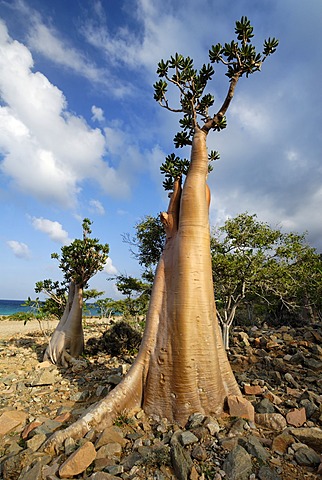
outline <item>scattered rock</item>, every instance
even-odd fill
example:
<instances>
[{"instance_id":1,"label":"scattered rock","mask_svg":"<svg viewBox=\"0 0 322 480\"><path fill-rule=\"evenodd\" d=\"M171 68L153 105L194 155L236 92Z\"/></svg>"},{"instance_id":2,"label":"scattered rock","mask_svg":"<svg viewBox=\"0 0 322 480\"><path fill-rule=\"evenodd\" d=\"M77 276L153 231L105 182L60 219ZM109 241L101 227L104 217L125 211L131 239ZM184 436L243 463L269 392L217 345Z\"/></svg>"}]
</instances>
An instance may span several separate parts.
<instances>
[{"instance_id":1,"label":"scattered rock","mask_svg":"<svg viewBox=\"0 0 322 480\"><path fill-rule=\"evenodd\" d=\"M0 417L0 436L6 435L8 433L12 431L21 431L24 425L28 416L26 412L21 411L17 410L10 410L3 413Z\"/></svg>"},{"instance_id":2,"label":"scattered rock","mask_svg":"<svg viewBox=\"0 0 322 480\"><path fill-rule=\"evenodd\" d=\"M96 456L96 451L94 446L92 442L87 442L80 447L63 463L59 469L59 474L60 478L67 478L72 477L81 473L85 471L88 466L95 460Z\"/></svg>"},{"instance_id":3,"label":"scattered rock","mask_svg":"<svg viewBox=\"0 0 322 480\"><path fill-rule=\"evenodd\" d=\"M252 464L251 457L243 447L238 444L228 455L223 464L223 468L229 480L249 480L249 477L252 472Z\"/></svg>"},{"instance_id":4,"label":"scattered rock","mask_svg":"<svg viewBox=\"0 0 322 480\"><path fill-rule=\"evenodd\" d=\"M298 448L295 452L294 457L296 461L299 465L311 466L315 467L319 465L321 461L321 457L311 448L306 446Z\"/></svg>"},{"instance_id":5,"label":"scattered rock","mask_svg":"<svg viewBox=\"0 0 322 480\"><path fill-rule=\"evenodd\" d=\"M302 427L304 428L294 428L290 430L290 433L296 437L299 441L307 445L312 448L317 452L322 453L322 429L315 427L308 428Z\"/></svg>"},{"instance_id":6,"label":"scattered rock","mask_svg":"<svg viewBox=\"0 0 322 480\"><path fill-rule=\"evenodd\" d=\"M238 417L247 419L253 422L254 420L254 408L252 404L246 399L242 397L238 396L228 396L227 400L229 412L230 416L234 417Z\"/></svg>"},{"instance_id":7,"label":"scattered rock","mask_svg":"<svg viewBox=\"0 0 322 480\"><path fill-rule=\"evenodd\" d=\"M176 477L180 480L187 480L189 479L193 464L192 460L187 450L184 449L179 442L174 442L171 449L171 455L172 463Z\"/></svg>"},{"instance_id":8,"label":"scattered rock","mask_svg":"<svg viewBox=\"0 0 322 480\"><path fill-rule=\"evenodd\" d=\"M274 430L275 431L279 431L283 430L286 426L287 424L285 419L282 414L276 413L264 413L262 414L255 414L255 423L263 427Z\"/></svg>"},{"instance_id":9,"label":"scattered rock","mask_svg":"<svg viewBox=\"0 0 322 480\"><path fill-rule=\"evenodd\" d=\"M273 439L272 446L272 451L280 455L284 455L286 453L289 446L294 443L294 437L288 433L286 432L281 433L283 434L278 435Z\"/></svg>"},{"instance_id":10,"label":"scattered rock","mask_svg":"<svg viewBox=\"0 0 322 480\"><path fill-rule=\"evenodd\" d=\"M244 387L244 393L247 395L262 395L263 393L263 389L261 386L257 385L249 385L245 384Z\"/></svg>"},{"instance_id":11,"label":"scattered rock","mask_svg":"<svg viewBox=\"0 0 322 480\"><path fill-rule=\"evenodd\" d=\"M304 407L300 409L295 409L287 413L286 416L287 423L295 427L301 427L306 421L306 411Z\"/></svg>"}]
</instances>

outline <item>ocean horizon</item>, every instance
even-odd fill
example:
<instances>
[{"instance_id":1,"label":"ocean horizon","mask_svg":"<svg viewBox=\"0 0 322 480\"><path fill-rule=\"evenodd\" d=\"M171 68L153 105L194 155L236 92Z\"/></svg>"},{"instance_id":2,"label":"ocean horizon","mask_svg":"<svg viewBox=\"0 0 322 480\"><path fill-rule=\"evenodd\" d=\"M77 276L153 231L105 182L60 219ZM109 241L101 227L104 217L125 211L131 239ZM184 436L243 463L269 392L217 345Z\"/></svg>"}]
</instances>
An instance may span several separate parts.
<instances>
[{"instance_id":1,"label":"ocean horizon","mask_svg":"<svg viewBox=\"0 0 322 480\"><path fill-rule=\"evenodd\" d=\"M24 306L22 305L28 300L16 300L0 299L0 316L10 316L16 314L20 312L28 312L32 311L32 307ZM87 316L98 316L100 312L92 305L90 304L87 306L88 310L85 314Z\"/></svg>"},{"instance_id":2,"label":"ocean horizon","mask_svg":"<svg viewBox=\"0 0 322 480\"><path fill-rule=\"evenodd\" d=\"M9 316L15 314L19 312L27 312L31 311L31 308L26 306L21 306L28 300L16 300L0 299L0 316Z\"/></svg>"}]
</instances>

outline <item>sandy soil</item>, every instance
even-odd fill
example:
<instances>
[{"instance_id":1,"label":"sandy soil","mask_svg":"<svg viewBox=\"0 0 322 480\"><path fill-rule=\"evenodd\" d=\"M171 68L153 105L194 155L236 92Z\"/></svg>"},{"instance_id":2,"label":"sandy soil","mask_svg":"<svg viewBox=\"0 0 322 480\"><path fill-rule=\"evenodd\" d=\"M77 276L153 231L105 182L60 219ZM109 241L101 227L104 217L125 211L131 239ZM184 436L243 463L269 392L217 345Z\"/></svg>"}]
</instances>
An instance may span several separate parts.
<instances>
[{"instance_id":1,"label":"sandy soil","mask_svg":"<svg viewBox=\"0 0 322 480\"><path fill-rule=\"evenodd\" d=\"M43 330L46 332L54 330L58 322L57 320L43 321L41 323L41 328L38 320L32 320L28 321L25 326L23 321L11 320L6 320L3 315L0 319L0 340L4 339L8 339L19 334L20 335L25 335L31 332L39 331ZM108 323L107 319L99 319L94 317L92 318L86 317L86 322L85 322L83 317L83 323L95 323L102 324Z\"/></svg>"},{"instance_id":2,"label":"sandy soil","mask_svg":"<svg viewBox=\"0 0 322 480\"><path fill-rule=\"evenodd\" d=\"M34 320L28 321L25 326L23 321L18 321L14 320L12 321L0 319L0 339L7 339L14 336L18 334L24 335L30 333L28 332L41 331L40 326L38 320ZM57 325L57 321L52 321L48 322L43 322L43 328L46 330L50 329L51 331Z\"/></svg>"}]
</instances>

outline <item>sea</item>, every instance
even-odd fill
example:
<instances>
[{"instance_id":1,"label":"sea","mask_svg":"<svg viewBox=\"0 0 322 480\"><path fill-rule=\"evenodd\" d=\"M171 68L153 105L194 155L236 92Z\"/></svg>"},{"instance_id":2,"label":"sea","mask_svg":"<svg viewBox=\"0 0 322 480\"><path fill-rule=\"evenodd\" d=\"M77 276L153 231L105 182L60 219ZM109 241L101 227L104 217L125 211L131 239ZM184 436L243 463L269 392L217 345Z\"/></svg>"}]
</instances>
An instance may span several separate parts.
<instances>
[{"instance_id":1,"label":"sea","mask_svg":"<svg viewBox=\"0 0 322 480\"><path fill-rule=\"evenodd\" d=\"M9 316L15 314L19 312L28 312L32 310L30 307L24 306L25 300L1 300L0 298L0 316ZM99 312L98 311L94 306L94 305L89 304L88 306L87 304L87 309L84 315L89 316L99 316Z\"/></svg>"}]
</instances>

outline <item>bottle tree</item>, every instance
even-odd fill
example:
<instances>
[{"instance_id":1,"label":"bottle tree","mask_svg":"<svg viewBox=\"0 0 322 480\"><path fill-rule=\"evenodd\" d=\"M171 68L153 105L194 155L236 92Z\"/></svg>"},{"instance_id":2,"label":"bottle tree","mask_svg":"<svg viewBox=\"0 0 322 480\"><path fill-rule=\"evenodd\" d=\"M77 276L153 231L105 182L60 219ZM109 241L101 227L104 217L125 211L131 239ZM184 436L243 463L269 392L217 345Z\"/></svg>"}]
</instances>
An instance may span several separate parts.
<instances>
[{"instance_id":1,"label":"bottle tree","mask_svg":"<svg viewBox=\"0 0 322 480\"><path fill-rule=\"evenodd\" d=\"M82 353L84 348L84 339L82 321L82 316L83 298L84 290L92 276L103 269L108 257L109 248L108 244L100 244L97 238L90 238L91 230L91 221L85 217L82 224L83 230L83 238L74 240L71 244L61 248L61 255L54 253L51 257L59 260L59 266L63 273L65 282L69 284L68 296L64 311L44 353L44 360L48 360L55 364L66 367L71 356L76 357Z\"/></svg>"},{"instance_id":2,"label":"bottle tree","mask_svg":"<svg viewBox=\"0 0 322 480\"><path fill-rule=\"evenodd\" d=\"M234 95L236 86L240 79L260 70L265 59L277 49L278 41L273 38L265 41L262 53L258 53L252 44L253 28L246 16L236 23L235 31L237 39L223 45L219 44L212 46L209 52L210 64L204 64L200 70L195 69L192 59L178 54L168 60L159 62L157 72L160 78L154 85L154 98L164 109L181 114L179 122L181 129L174 139L175 147L191 146L190 160L181 160L172 153L161 167L166 176L164 187L172 190L167 212L161 214L166 234L165 246L157 267L146 320L146 328L138 355L130 370L121 383L104 399L94 406L80 419L64 431L59 432L46 444L49 450L69 436L75 437L83 435L91 428L101 428L112 422L117 414L127 409L143 408L146 413L152 413L184 425L192 412L220 415L226 398L232 395L241 395L226 355L216 315L210 249L209 209L210 195L206 182L209 169L209 161L218 158L217 152L207 153L206 139L210 132L219 131L226 127L226 113ZM220 107L214 114L209 113L214 104L214 97L205 90L214 74L213 63L224 63L229 81L227 94ZM175 87L180 95L177 106L171 106L166 94L169 87Z\"/></svg>"}]
</instances>

